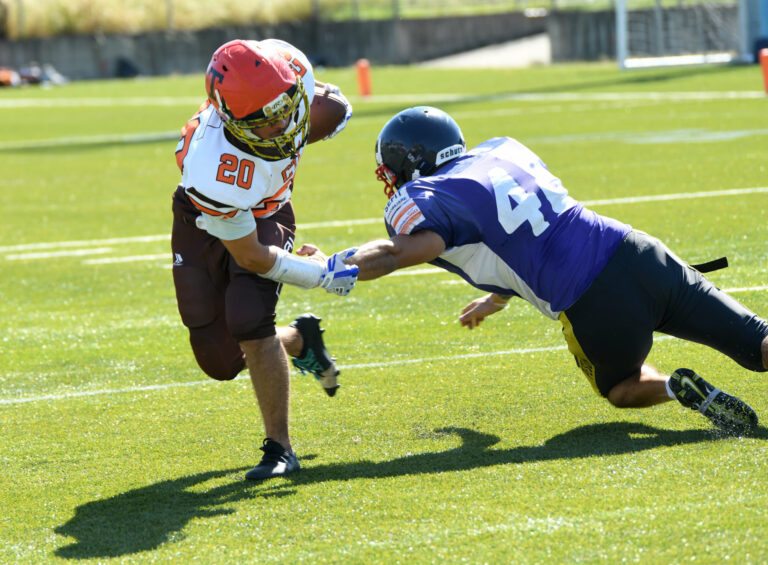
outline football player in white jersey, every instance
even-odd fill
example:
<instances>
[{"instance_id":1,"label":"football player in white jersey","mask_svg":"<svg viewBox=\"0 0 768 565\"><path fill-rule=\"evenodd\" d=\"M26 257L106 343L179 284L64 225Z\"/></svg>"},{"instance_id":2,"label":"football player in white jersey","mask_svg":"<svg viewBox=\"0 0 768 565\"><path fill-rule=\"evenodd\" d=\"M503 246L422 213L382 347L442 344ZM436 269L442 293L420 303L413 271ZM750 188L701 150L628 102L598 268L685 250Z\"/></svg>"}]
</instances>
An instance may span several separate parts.
<instances>
[{"instance_id":1,"label":"football player in white jersey","mask_svg":"<svg viewBox=\"0 0 768 565\"><path fill-rule=\"evenodd\" d=\"M295 172L307 144L316 140L318 127L326 139L342 131L353 110L338 88L315 81L312 66L302 52L284 41L270 39L259 41L233 40L215 50L206 72L205 83L208 99L183 129L175 154L182 177L173 197L174 222L172 231L173 273L179 311L197 361L205 373L217 380L231 380L247 366L263 418L266 438L261 447L264 453L259 464L246 474L247 479L258 480L297 471L300 467L289 436L289 373L286 351L299 369L313 373L330 397L336 392L338 370L324 345L318 318L306 313L287 327L275 328L275 310L282 282L308 288L321 286L329 292L344 295L354 286L357 269L323 257L303 258L291 255L296 227L291 201ZM341 112L333 123L313 123L309 114L317 88L332 95Z\"/></svg>"},{"instance_id":2,"label":"football player in white jersey","mask_svg":"<svg viewBox=\"0 0 768 565\"><path fill-rule=\"evenodd\" d=\"M667 377L646 363L655 330L714 348L751 371L768 371L768 323L707 281L700 271L682 262L662 242L613 219L592 212L569 196L559 179L549 172L539 156L509 137L492 138L467 151L461 130L450 116L432 107L415 107L399 113L384 126L376 142L377 175L386 185L385 223L391 239L369 242L358 249L342 252L343 261L359 266L359 280L373 279L405 267L428 262L456 274L488 294L465 307L459 319L469 330L477 326L484 318L503 309L514 295L529 301L546 316L561 321L570 352L596 392L618 407L644 407L676 399L684 406L698 410L715 425L731 433L747 433L757 428L757 415L746 403L716 388L690 369L678 369ZM317 249L309 244L297 253L310 256Z\"/></svg>"}]
</instances>

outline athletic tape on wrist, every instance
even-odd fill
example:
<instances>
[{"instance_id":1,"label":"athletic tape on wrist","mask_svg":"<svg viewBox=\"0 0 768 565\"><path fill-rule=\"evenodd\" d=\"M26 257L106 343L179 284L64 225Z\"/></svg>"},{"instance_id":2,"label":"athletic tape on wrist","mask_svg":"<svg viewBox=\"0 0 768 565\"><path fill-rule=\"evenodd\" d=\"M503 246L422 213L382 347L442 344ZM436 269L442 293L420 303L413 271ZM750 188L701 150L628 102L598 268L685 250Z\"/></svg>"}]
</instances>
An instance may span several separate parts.
<instances>
[{"instance_id":1,"label":"athletic tape on wrist","mask_svg":"<svg viewBox=\"0 0 768 565\"><path fill-rule=\"evenodd\" d=\"M277 257L273 266L268 272L264 273L263 277L279 282L294 285L306 289L317 287L322 280L324 269L323 265L319 262L295 256L282 249L276 248Z\"/></svg>"}]
</instances>

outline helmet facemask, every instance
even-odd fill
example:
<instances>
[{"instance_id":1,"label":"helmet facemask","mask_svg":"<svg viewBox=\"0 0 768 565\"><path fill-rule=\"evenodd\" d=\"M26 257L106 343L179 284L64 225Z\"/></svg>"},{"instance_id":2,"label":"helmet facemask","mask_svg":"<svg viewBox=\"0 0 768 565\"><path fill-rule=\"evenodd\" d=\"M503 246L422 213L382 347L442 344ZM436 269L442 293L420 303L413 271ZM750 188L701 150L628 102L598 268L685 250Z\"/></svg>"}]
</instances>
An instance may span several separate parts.
<instances>
[{"instance_id":1,"label":"helmet facemask","mask_svg":"<svg viewBox=\"0 0 768 565\"><path fill-rule=\"evenodd\" d=\"M227 130L236 139L247 146L254 155L270 160L294 157L307 140L309 128L309 102L302 81L297 78L296 84L259 110L241 119L234 118L219 94L218 90L213 90L218 103L217 108ZM253 129L268 127L287 118L290 122L283 133L273 138L261 138L252 133Z\"/></svg>"},{"instance_id":2,"label":"helmet facemask","mask_svg":"<svg viewBox=\"0 0 768 565\"><path fill-rule=\"evenodd\" d=\"M397 188L396 181L397 183L397 178L393 171L383 164L381 164L375 171L378 180L385 183L384 192L388 199L393 196Z\"/></svg>"},{"instance_id":3,"label":"helmet facemask","mask_svg":"<svg viewBox=\"0 0 768 565\"><path fill-rule=\"evenodd\" d=\"M378 165L375 171L377 179L385 184L384 192L388 199L391 198L402 183L402 182L398 184L398 179L396 173L389 167L383 163L383 158L381 154L381 140L379 137L376 144L376 161Z\"/></svg>"}]
</instances>

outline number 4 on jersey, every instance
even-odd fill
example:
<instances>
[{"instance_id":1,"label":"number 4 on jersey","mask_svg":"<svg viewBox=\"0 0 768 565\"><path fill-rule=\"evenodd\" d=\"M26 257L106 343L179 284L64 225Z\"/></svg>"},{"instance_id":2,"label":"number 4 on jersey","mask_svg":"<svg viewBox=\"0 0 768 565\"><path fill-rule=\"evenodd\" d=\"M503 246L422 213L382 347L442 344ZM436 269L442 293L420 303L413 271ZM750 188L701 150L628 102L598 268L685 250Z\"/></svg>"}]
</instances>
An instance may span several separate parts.
<instances>
[{"instance_id":1,"label":"number 4 on jersey","mask_svg":"<svg viewBox=\"0 0 768 565\"><path fill-rule=\"evenodd\" d=\"M494 167L489 171L489 175L495 195L498 221L507 234L511 234L526 222L530 224L533 235L539 237L550 225L541 211L541 201L536 193L527 192L508 172L499 167ZM574 205L575 201L567 196L567 192L562 187L554 188L541 187L541 193L547 200L555 213L559 213ZM513 208L511 200L515 201L517 205Z\"/></svg>"}]
</instances>

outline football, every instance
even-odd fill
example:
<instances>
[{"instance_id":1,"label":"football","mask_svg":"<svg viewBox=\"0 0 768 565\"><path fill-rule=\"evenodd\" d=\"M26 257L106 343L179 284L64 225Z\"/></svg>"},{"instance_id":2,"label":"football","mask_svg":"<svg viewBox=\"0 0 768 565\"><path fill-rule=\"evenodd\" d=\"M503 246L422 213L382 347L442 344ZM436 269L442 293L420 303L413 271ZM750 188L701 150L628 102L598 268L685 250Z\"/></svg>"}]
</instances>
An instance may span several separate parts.
<instances>
[{"instance_id":1,"label":"football","mask_svg":"<svg viewBox=\"0 0 768 565\"><path fill-rule=\"evenodd\" d=\"M336 128L344 119L347 110L346 105L341 97L335 94L330 92L323 87L316 85L315 95L310 106L310 129L308 139L308 143L312 143L316 141L321 140L333 132Z\"/></svg>"}]
</instances>

